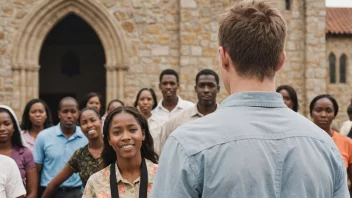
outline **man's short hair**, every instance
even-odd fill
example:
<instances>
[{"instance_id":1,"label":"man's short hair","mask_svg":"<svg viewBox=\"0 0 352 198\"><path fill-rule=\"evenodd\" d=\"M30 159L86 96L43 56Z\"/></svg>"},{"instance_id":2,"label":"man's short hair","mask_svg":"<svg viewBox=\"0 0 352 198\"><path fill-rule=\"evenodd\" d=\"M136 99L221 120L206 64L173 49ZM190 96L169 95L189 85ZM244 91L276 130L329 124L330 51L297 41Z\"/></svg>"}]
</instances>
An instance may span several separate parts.
<instances>
[{"instance_id":1,"label":"man's short hair","mask_svg":"<svg viewBox=\"0 0 352 198\"><path fill-rule=\"evenodd\" d=\"M214 76L216 81L217 85L219 85L219 77L217 73L210 69L204 69L199 72L198 73L196 76L195 82L197 85L200 76L203 75L210 75Z\"/></svg>"},{"instance_id":2,"label":"man's short hair","mask_svg":"<svg viewBox=\"0 0 352 198\"><path fill-rule=\"evenodd\" d=\"M162 77L165 75L174 75L176 78L177 83L179 83L179 78L178 74L175 70L171 69L166 69L162 71L159 77L159 82L163 81L162 80Z\"/></svg>"},{"instance_id":3,"label":"man's short hair","mask_svg":"<svg viewBox=\"0 0 352 198\"><path fill-rule=\"evenodd\" d=\"M58 108L58 111L60 111L62 107L62 104L67 101L72 101L76 103L77 109L79 109L79 105L76 99L72 97L68 96L69 97L65 97L60 100Z\"/></svg>"},{"instance_id":4,"label":"man's short hair","mask_svg":"<svg viewBox=\"0 0 352 198\"><path fill-rule=\"evenodd\" d=\"M251 3L241 3L237 4L224 14L221 20L218 35L219 39L219 43L229 55L232 61L235 65L236 72L241 76L246 77L255 77L262 81L267 77L268 78L273 79L275 72L280 64L284 50L284 46L286 34L286 25L284 20L278 10L264 2L255 2Z\"/></svg>"}]
</instances>

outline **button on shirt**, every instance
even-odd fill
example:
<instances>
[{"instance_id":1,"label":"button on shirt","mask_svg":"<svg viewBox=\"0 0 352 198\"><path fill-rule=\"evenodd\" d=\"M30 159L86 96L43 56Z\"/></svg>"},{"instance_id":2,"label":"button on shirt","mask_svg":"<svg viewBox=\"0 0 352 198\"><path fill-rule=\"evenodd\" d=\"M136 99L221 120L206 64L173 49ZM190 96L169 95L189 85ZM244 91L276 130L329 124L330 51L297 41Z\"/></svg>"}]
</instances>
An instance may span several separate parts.
<instances>
[{"instance_id":1,"label":"button on shirt","mask_svg":"<svg viewBox=\"0 0 352 198\"><path fill-rule=\"evenodd\" d=\"M234 197L287 198L349 198L346 171L343 160L332 138L309 120L286 107L280 94L269 92L245 92L231 95L224 101L216 112L188 123L178 128L169 136L162 154L151 195L152 198L173 198L200 197L204 198L217 197Z\"/></svg>"},{"instance_id":2,"label":"button on shirt","mask_svg":"<svg viewBox=\"0 0 352 198\"><path fill-rule=\"evenodd\" d=\"M178 102L175 108L171 111L168 110L162 106L163 99L158 104L158 106L151 112L154 114L159 117L162 122L161 124L162 124L170 118L170 116L176 113L193 106L195 104L189 101L183 100L179 95L178 98Z\"/></svg>"},{"instance_id":3,"label":"button on shirt","mask_svg":"<svg viewBox=\"0 0 352 198\"><path fill-rule=\"evenodd\" d=\"M60 172L76 150L84 146L88 143L87 139L81 131L80 127L76 126L74 134L68 139L64 135L62 131L59 123L58 125L48 128L39 133L36 139L33 153L35 162L42 165L42 171L41 175L40 186L46 187L51 180ZM75 173L64 182L59 187L78 187L82 185L79 175Z\"/></svg>"}]
</instances>

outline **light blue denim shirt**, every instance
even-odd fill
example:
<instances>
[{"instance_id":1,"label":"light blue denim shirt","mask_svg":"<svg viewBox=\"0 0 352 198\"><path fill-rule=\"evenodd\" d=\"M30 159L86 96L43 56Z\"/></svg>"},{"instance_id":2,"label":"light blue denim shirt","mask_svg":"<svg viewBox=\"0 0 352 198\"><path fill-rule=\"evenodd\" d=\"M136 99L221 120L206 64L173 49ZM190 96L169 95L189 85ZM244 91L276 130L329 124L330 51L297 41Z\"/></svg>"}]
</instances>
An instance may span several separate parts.
<instances>
[{"instance_id":1,"label":"light blue denim shirt","mask_svg":"<svg viewBox=\"0 0 352 198\"><path fill-rule=\"evenodd\" d=\"M309 120L286 107L280 94L269 92L244 92L229 96L217 111L204 117L188 123L175 130L168 139L162 153L158 169L151 194L151 198L186 198L190 197L217 198L237 197L242 198L349 198L349 193L347 187L347 178L343 160L331 137Z\"/></svg>"},{"instance_id":2,"label":"light blue denim shirt","mask_svg":"<svg viewBox=\"0 0 352 198\"><path fill-rule=\"evenodd\" d=\"M33 152L35 162L42 165L42 171L40 179L40 186L46 187L53 178L60 172L76 150L80 148L85 146L88 142L87 138L85 137L80 128L77 125L74 134L68 139L64 135L62 131L59 123L58 125L48 128L39 133L36 139ZM83 185L78 174L76 173L69 177L66 181L59 186L61 187L78 187Z\"/></svg>"}]
</instances>

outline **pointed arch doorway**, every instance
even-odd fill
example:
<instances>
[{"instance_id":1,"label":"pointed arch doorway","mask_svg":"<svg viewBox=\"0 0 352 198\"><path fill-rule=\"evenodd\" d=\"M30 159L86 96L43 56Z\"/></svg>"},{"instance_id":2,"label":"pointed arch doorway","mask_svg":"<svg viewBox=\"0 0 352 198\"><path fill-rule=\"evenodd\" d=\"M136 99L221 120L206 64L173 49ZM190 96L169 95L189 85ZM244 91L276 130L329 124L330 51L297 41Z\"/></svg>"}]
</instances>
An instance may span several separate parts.
<instances>
[{"instance_id":1,"label":"pointed arch doorway","mask_svg":"<svg viewBox=\"0 0 352 198\"><path fill-rule=\"evenodd\" d=\"M60 21L64 21L66 17L73 14L81 19L93 29L100 41L105 55L105 84L106 102L115 98L124 99L124 76L130 62L131 53L129 41L125 37L119 22L109 12L105 7L93 0L57 0L53 1L45 1L34 11L26 17L20 26L16 38L16 44L13 50L12 65L14 87L13 85L13 104L20 104L13 107L17 114L20 115L24 108L26 102L33 98L39 98L39 72L42 66L39 61L42 47L51 31ZM72 63L77 58L75 52L71 50L72 54L67 54ZM72 71L66 68L69 73L76 74L78 69Z\"/></svg>"},{"instance_id":2,"label":"pointed arch doorway","mask_svg":"<svg viewBox=\"0 0 352 198\"><path fill-rule=\"evenodd\" d=\"M59 122L57 115L59 101L66 96L71 96L75 98L79 101L83 100L84 95L90 92L98 92L105 98L106 85L105 74L105 56L103 47L95 31L84 21L78 16L74 14L70 14L57 23L47 36L41 49L39 63L41 67L39 71L39 97L46 101L52 112L52 116L55 124Z\"/></svg>"}]
</instances>

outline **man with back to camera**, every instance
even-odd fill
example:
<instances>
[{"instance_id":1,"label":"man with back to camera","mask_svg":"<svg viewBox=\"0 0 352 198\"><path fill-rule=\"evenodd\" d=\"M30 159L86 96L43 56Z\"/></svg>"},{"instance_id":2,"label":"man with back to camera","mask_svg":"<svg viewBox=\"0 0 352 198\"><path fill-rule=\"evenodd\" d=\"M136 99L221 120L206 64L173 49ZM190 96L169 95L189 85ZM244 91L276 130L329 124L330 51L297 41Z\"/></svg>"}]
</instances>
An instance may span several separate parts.
<instances>
[{"instance_id":1,"label":"man with back to camera","mask_svg":"<svg viewBox=\"0 0 352 198\"><path fill-rule=\"evenodd\" d=\"M174 114L190 107L194 105L192 102L184 100L179 96L177 95L177 91L179 87L179 77L177 72L171 69L167 69L162 71L159 77L159 89L162 91L163 99L159 102L158 106L151 112L154 114L158 117L158 121L162 124L170 118L170 116Z\"/></svg>"},{"instance_id":2,"label":"man with back to camera","mask_svg":"<svg viewBox=\"0 0 352 198\"><path fill-rule=\"evenodd\" d=\"M37 168L40 180L40 194L43 193L46 187L49 183L63 168L75 151L80 148L85 146L88 142L87 138L85 137L80 128L76 125L79 114L78 103L73 97L65 97L60 101L59 106L58 115L61 122L57 125L46 129L40 132L35 142L33 153ZM81 191L82 183L78 174L73 174L72 176L59 186L54 197L57 198L72 198L81 197L82 195Z\"/></svg>"},{"instance_id":3,"label":"man with back to camera","mask_svg":"<svg viewBox=\"0 0 352 198\"><path fill-rule=\"evenodd\" d=\"M281 95L275 92L275 73L281 69L285 60L284 46L286 34L286 25L278 10L264 2L236 4L231 10L224 14L219 26L219 53L221 65L221 73L225 88L230 96L224 100L219 109L213 113L181 126L171 134L165 144L151 194L151 198L226 197L257 198L345 198L349 197L346 172L342 158L332 139L311 121L287 108L282 99Z\"/></svg>"}]
</instances>

